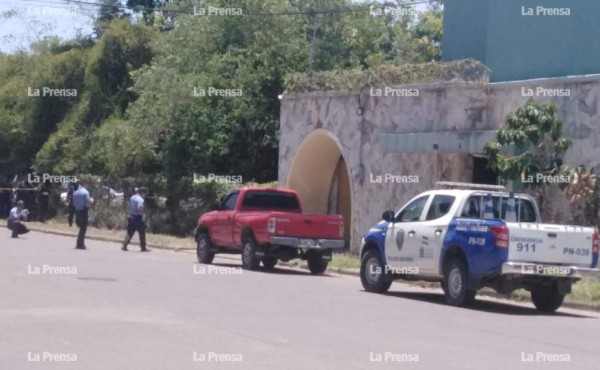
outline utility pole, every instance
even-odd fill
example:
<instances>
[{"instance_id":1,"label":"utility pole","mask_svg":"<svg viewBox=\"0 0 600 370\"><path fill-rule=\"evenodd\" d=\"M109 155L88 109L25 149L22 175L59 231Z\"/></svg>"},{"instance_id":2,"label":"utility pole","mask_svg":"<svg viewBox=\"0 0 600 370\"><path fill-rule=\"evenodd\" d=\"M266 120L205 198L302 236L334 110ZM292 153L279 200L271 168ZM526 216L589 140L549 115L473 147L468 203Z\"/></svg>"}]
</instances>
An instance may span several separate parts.
<instances>
[{"instance_id":1,"label":"utility pole","mask_svg":"<svg viewBox=\"0 0 600 370\"><path fill-rule=\"evenodd\" d=\"M315 53L316 51L316 39L317 31L319 27L320 14L318 12L320 11L321 5L321 0L317 0L314 18L313 29L310 54L309 59L309 71L312 72L313 70Z\"/></svg>"}]
</instances>

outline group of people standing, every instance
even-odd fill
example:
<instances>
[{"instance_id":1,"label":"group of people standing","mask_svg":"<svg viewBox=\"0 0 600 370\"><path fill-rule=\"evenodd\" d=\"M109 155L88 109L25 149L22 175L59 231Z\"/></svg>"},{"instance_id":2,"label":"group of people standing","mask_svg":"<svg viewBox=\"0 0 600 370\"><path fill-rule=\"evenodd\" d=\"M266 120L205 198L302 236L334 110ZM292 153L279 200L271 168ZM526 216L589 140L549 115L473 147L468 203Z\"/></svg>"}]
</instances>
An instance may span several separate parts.
<instances>
[{"instance_id":1,"label":"group of people standing","mask_svg":"<svg viewBox=\"0 0 600 370\"><path fill-rule=\"evenodd\" d=\"M79 230L76 243L76 249L83 250L87 249L85 242L86 235L89 222L89 211L95 202L87 188L87 183L83 180L69 185L69 190L67 194L67 200L69 212L68 217L69 226L73 226L73 219L75 219L75 223ZM146 242L145 209L145 199L147 192L147 188L136 188L136 194L131 197L130 201L128 222L126 234L121 249L128 252L128 246L136 232L138 232L142 252L149 252ZM30 232L23 222L27 221L28 212L24 207L24 202L20 199L14 208L10 210L7 226L12 233L11 237L16 239L20 235Z\"/></svg>"}]
</instances>

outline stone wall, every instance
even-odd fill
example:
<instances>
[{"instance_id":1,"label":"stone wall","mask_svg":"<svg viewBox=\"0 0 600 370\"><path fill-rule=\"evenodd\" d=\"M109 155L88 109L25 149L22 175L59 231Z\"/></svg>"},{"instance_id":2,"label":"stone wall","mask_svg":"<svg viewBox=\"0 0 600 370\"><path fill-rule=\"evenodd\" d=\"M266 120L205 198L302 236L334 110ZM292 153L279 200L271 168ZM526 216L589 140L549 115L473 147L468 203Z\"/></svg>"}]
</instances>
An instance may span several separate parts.
<instances>
[{"instance_id":1,"label":"stone wall","mask_svg":"<svg viewBox=\"0 0 600 370\"><path fill-rule=\"evenodd\" d=\"M305 138L315 130L327 130L334 139L347 164L350 175L352 198L351 250L356 251L365 232L380 219L382 211L389 209L397 210L408 200L423 191L431 189L436 181L455 181L470 182L472 177L472 162L469 154L445 153L418 154L414 153L383 153L378 146L378 135L396 133L441 132L484 130L494 130L501 126L507 115L531 98L527 94L532 88L535 94L538 87L561 89L571 94L563 97L533 96L534 100L542 102L552 101L556 104L558 117L565 122L564 133L572 138L574 144L565 157L569 165L584 165L588 168L600 169L600 118L598 114L598 95L600 91L600 75L479 85L475 84L455 83L402 86L407 89L418 89L419 96L406 97L392 96L373 96L366 90L363 94L332 92L287 95L282 99L279 170L279 184L285 187L293 159ZM544 212L546 218L556 217L566 223L570 217L558 195L554 203L545 205L550 212ZM371 181L387 174L418 176L418 182L392 183ZM306 176L331 176L331 174L307 174Z\"/></svg>"}]
</instances>

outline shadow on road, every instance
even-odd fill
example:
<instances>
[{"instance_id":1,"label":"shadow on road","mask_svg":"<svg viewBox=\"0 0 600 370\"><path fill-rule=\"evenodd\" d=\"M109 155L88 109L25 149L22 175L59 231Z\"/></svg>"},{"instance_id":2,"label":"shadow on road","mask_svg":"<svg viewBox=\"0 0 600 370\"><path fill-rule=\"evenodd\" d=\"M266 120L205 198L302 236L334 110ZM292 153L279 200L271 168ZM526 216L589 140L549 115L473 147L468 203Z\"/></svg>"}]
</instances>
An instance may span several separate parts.
<instances>
[{"instance_id":1,"label":"shadow on road","mask_svg":"<svg viewBox=\"0 0 600 370\"><path fill-rule=\"evenodd\" d=\"M483 300L478 298L472 307L462 309L467 309L498 314L528 316L554 316L580 318L596 318L592 316L576 314L561 312L560 311L553 313L546 313L538 311L533 307L524 307L519 305L508 303ZM444 298L443 293L415 292L404 292L392 291L385 294L384 296L396 298L401 298L427 302L446 306L450 308L446 303Z\"/></svg>"}]
</instances>

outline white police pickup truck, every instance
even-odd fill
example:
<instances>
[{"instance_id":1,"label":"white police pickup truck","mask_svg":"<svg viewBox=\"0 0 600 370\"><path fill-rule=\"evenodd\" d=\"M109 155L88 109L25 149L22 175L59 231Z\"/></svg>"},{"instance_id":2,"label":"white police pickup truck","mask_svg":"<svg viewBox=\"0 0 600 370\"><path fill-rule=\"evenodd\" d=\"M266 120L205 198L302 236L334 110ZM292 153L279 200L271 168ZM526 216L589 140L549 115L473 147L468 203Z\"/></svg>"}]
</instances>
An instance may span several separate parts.
<instances>
[{"instance_id":1,"label":"white police pickup truck","mask_svg":"<svg viewBox=\"0 0 600 370\"><path fill-rule=\"evenodd\" d=\"M592 227L548 224L541 223L536 201L527 195L510 193L500 186L440 182L436 185L452 189L426 191L411 200L398 212L386 211L381 222L372 227L364 237L360 252L361 264L360 274L363 287L370 292L386 292L394 279L417 280L441 282L447 303L456 306L468 306L474 302L477 290L483 287L491 287L504 295L522 287L530 291L533 303L538 310L550 312L560 308L566 294L571 293L571 285L585 276L600 278L600 270L596 268L598 261L598 235Z\"/></svg>"}]
</instances>

